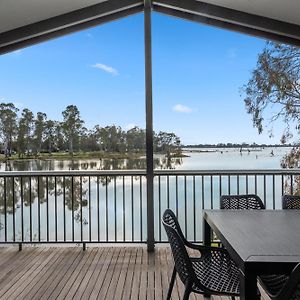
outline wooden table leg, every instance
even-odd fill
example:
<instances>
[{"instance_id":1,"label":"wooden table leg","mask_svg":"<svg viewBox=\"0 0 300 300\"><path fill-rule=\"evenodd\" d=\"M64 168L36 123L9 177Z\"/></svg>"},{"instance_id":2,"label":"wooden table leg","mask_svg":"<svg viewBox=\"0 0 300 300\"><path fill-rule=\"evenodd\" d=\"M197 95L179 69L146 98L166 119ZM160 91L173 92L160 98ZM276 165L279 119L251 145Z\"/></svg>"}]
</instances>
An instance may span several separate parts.
<instances>
[{"instance_id":1,"label":"wooden table leg","mask_svg":"<svg viewBox=\"0 0 300 300\"><path fill-rule=\"evenodd\" d=\"M257 300L261 298L257 294L257 279L256 274L253 273L248 270L247 266L245 266L245 270L244 272L240 271L240 300Z\"/></svg>"},{"instance_id":2,"label":"wooden table leg","mask_svg":"<svg viewBox=\"0 0 300 300\"><path fill-rule=\"evenodd\" d=\"M203 219L203 244L207 246L210 246L211 244L211 232L212 234L211 228L204 218Z\"/></svg>"}]
</instances>

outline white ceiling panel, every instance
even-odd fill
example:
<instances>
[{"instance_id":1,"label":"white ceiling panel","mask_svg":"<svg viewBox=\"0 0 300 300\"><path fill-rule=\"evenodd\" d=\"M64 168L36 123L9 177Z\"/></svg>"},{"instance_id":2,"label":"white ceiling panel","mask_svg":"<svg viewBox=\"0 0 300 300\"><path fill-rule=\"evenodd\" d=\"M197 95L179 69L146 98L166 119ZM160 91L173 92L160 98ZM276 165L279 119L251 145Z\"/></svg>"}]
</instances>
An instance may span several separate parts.
<instances>
[{"instance_id":1,"label":"white ceiling panel","mask_svg":"<svg viewBox=\"0 0 300 300\"><path fill-rule=\"evenodd\" d=\"M0 0L0 32L4 32L10 30L23 26L47 19L59 15L86 7L103 2L108 0Z\"/></svg>"},{"instance_id":2,"label":"white ceiling panel","mask_svg":"<svg viewBox=\"0 0 300 300\"><path fill-rule=\"evenodd\" d=\"M200 2L204 2L241 11L252 14L270 18L286 22L295 24L300 25L300 0L203 0Z\"/></svg>"}]
</instances>

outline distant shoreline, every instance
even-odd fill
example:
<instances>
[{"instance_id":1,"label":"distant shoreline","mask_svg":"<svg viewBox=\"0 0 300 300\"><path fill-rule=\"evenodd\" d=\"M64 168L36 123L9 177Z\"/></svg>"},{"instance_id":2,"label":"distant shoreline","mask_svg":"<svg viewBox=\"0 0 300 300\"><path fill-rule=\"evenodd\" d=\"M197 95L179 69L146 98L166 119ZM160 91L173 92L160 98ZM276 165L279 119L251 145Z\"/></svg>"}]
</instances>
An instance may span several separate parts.
<instances>
[{"instance_id":1,"label":"distant shoreline","mask_svg":"<svg viewBox=\"0 0 300 300\"><path fill-rule=\"evenodd\" d=\"M224 144L214 145L206 144L204 145L201 144L197 145L184 145L183 144L182 149L191 148L205 149L210 148L218 148L216 149L225 148L230 148L228 149L235 148L240 149L240 148L244 149L248 149L267 148L291 148L299 146L297 145L293 145L289 144L285 145L279 144L268 144L270 145L262 144L230 144L232 145Z\"/></svg>"},{"instance_id":2,"label":"distant shoreline","mask_svg":"<svg viewBox=\"0 0 300 300\"><path fill-rule=\"evenodd\" d=\"M139 152L133 153L127 152L123 153L117 152L92 151L90 152L75 152L73 156L68 152L54 152L50 154L48 153L41 153L37 155L32 155L20 157L16 154L12 155L13 156L7 158L4 154L0 154L0 162L11 161L41 160L73 160L96 159L110 159L114 160L119 159L143 159L147 156L145 152ZM291 145L266 145L234 146L200 145L202 146L195 145L190 146L182 146L182 153L175 154L171 154L168 158L182 158L189 157L188 153L209 153L224 152L220 149L235 149L241 152L261 152L265 148L279 148L296 147ZM154 153L154 155L167 155L164 153Z\"/></svg>"}]
</instances>

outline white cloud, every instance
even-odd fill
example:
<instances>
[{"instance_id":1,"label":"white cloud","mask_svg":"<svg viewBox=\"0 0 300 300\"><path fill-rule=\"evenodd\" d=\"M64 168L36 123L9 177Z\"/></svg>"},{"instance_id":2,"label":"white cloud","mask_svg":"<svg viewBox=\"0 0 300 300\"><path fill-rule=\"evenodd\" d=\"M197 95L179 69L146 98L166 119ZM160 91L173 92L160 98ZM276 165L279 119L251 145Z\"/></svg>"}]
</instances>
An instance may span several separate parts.
<instances>
[{"instance_id":1,"label":"white cloud","mask_svg":"<svg viewBox=\"0 0 300 300\"><path fill-rule=\"evenodd\" d=\"M94 68L96 68L104 71L113 75L119 75L118 71L112 67L110 66L104 65L106 64L97 63L91 66Z\"/></svg>"},{"instance_id":2,"label":"white cloud","mask_svg":"<svg viewBox=\"0 0 300 300\"><path fill-rule=\"evenodd\" d=\"M191 113L193 110L190 108L181 104L175 104L177 105L173 106L173 111L174 111L182 113Z\"/></svg>"}]
</instances>

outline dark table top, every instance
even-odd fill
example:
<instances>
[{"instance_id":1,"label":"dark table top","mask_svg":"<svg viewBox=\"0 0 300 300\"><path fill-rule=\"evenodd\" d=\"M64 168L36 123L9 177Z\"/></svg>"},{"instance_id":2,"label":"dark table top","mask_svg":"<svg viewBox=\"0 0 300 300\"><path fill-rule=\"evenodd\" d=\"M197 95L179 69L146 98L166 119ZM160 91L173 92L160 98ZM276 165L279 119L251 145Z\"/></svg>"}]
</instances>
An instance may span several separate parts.
<instances>
[{"instance_id":1,"label":"dark table top","mask_svg":"<svg viewBox=\"0 0 300 300\"><path fill-rule=\"evenodd\" d=\"M228 250L234 257L237 262L241 264L246 262L261 263L288 263L292 264L300 262L300 210L208 210L204 210L204 218L217 235Z\"/></svg>"}]
</instances>

